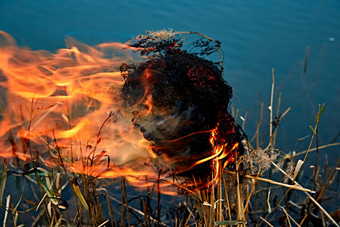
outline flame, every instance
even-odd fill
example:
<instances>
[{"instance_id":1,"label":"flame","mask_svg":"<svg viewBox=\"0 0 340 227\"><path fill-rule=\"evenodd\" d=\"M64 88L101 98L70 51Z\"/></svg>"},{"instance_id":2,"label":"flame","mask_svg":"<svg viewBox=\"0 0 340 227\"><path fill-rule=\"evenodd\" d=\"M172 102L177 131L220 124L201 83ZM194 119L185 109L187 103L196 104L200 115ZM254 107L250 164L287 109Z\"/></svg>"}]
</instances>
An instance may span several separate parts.
<instances>
[{"instance_id":1,"label":"flame","mask_svg":"<svg viewBox=\"0 0 340 227\"><path fill-rule=\"evenodd\" d=\"M92 47L69 39L66 44L68 48L59 49L56 53L40 50L36 51L17 46L13 38L7 33L0 31L0 88L5 91L6 96L2 97L4 104L1 112L0 125L0 156L7 159L16 157L26 161L38 159L32 152L51 153L51 157L44 159L44 164L50 166L62 165L70 171L77 173L90 175L100 178L115 178L124 177L133 185L137 187L144 187L149 186L155 182L162 182L161 187L164 193L173 194L174 190L168 187L177 183L165 176L161 179L155 167L159 165L166 167L179 161L181 157L159 154L154 151L163 147L154 145L152 141L146 139L138 125L132 123L133 116L132 107L125 108L120 92L125 80L118 68L121 64L127 62L140 62L144 60L141 56L137 55L132 47L127 48L127 44L113 43L105 43ZM163 139L162 143L178 143L200 133L210 134L212 153L204 157L196 157L197 161L190 166L174 168L178 172L184 172L208 161L213 161L215 172L215 177L210 183L216 182L218 169L226 167L228 160L221 166L218 161L228 157L231 152L237 148L238 144L218 143L218 124L215 129L195 132L167 141ZM152 96L149 91L153 83L153 73L151 69L146 69L143 75L144 96L133 106L145 105L145 109L141 112L139 116L149 116L155 108ZM164 119L170 122L173 128L185 124L175 117L171 119ZM146 122L142 122L144 128L153 127ZM39 150L35 149L30 143L38 144ZM157 109L160 113L165 110Z\"/></svg>"}]
</instances>

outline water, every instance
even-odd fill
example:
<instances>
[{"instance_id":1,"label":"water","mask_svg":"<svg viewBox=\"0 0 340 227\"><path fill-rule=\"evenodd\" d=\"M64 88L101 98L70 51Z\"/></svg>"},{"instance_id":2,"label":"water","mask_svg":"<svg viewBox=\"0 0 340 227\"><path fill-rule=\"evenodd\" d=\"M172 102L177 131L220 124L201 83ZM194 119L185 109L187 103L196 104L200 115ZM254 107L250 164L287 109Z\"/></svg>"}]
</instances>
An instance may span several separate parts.
<instances>
[{"instance_id":1,"label":"water","mask_svg":"<svg viewBox=\"0 0 340 227\"><path fill-rule=\"evenodd\" d=\"M148 30L155 30L171 28L180 31L197 31L222 41L225 78L234 88L234 97L233 102L243 116L248 107L249 111L246 127L248 134L252 134L259 116L259 107L261 102L265 102L265 118L268 114L267 108L270 99L271 77L271 69L275 68L276 94L282 92L282 112L289 107L293 108L281 124L278 146L286 151L293 149L296 139L311 133L308 125L313 125L319 104L325 103L326 107L320 123L320 145L336 141L340 126L339 116L340 92L339 86L340 64L340 2L335 0L305 1L217 1L213 3L206 1L112 1L104 0L99 2L93 1L75 0L71 3L67 1L17 1L1 0L0 5L0 28L14 36L19 45L39 49L54 50L65 47L64 38L70 36L89 44L94 44L110 41L124 42ZM302 67L307 45L310 50L306 75L301 75ZM268 125L263 125L262 132L268 131Z\"/></svg>"},{"instance_id":2,"label":"water","mask_svg":"<svg viewBox=\"0 0 340 227\"><path fill-rule=\"evenodd\" d=\"M258 120L261 101L265 103L264 113L265 121L260 132L268 134L269 130L268 121L270 94L272 78L271 71L275 68L275 102L282 91L281 113L290 106L292 109L280 124L277 146L287 152L295 149L296 139L312 134L309 125L313 126L319 104L325 103L325 110L321 118L319 130L319 145L339 141L340 87L340 1L336 0L302 1L269 0L257 1L206 1L202 0L144 1L103 0L99 1L81 0L65 1L67 0L52 1L0 0L0 29L12 35L20 46L27 46L33 49L42 49L53 51L65 47L64 37L70 36L82 42L93 45L104 42L115 41L124 42L148 30L155 30L172 28L177 31L197 31L222 42L223 58L225 70L224 77L234 88L234 97L232 101L243 117L248 107L249 111L245 130L251 138ZM320 153L321 161L327 155L333 166L339 157L337 147ZM302 73L307 45L310 49L306 74ZM309 138L296 147L297 151L305 149L310 140Z\"/></svg>"}]
</instances>

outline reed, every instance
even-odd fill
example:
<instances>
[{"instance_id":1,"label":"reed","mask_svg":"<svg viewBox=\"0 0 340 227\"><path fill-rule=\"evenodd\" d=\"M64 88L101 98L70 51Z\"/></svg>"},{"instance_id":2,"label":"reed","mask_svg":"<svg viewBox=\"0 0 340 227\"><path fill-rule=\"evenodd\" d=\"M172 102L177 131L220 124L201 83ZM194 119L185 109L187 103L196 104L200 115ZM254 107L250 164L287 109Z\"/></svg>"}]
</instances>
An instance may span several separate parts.
<instances>
[{"instance_id":1,"label":"reed","mask_svg":"<svg viewBox=\"0 0 340 227\"><path fill-rule=\"evenodd\" d=\"M217 182L204 187L190 187L178 186L179 191L185 192L176 196L163 195L160 187L161 179L161 169L157 180L151 187L146 177L147 186L144 191L134 191L124 178L105 180L85 174L78 174L65 167L60 146L54 136L43 141L43 146L39 146L26 139L16 139L14 133L10 133L8 140L11 146L11 152L15 153L19 147L30 156L30 162L15 158L3 160L0 187L0 213L3 226L148 226L313 226L340 226L340 209L331 201L336 201L339 191L339 170L340 160L335 167L329 167L328 163L320 164L316 158L312 177L306 182L304 178L303 166L308 160L309 153L340 145L340 142L319 146L318 141L318 132L319 120L325 107L321 105L315 119L315 125L311 128L312 134L309 145L304 151L286 153L276 148L279 124L291 109L284 110L280 115L281 93L275 103L274 99L275 79L273 68L272 77L271 97L269 106L270 114L268 121L263 119L264 104L259 108L260 115L256 130L250 140L242 141L247 153L236 158L235 168L220 169L210 174L219 176ZM96 155L93 152L83 160L84 167L88 167L105 158L104 152ZM38 112L36 99L32 98L29 123L33 121ZM45 157L53 156L58 161L54 168L44 165ZM221 72L223 71L219 41L203 36L217 43ZM269 133L262 135L259 130L263 124L269 125ZM247 111L242 118L242 129L246 130ZM237 120L240 112L232 107L233 118ZM66 118L70 124L72 119L67 108ZM203 35L199 33L186 32L180 34L190 34ZM100 128L97 141L100 140ZM5 111L2 104L0 110Z\"/></svg>"},{"instance_id":2,"label":"reed","mask_svg":"<svg viewBox=\"0 0 340 227\"><path fill-rule=\"evenodd\" d=\"M13 144L12 150L17 146L23 146L32 156L32 161L27 163L19 160L5 160L2 166L0 189L0 203L2 208L3 226L35 226L42 225L56 226L73 225L82 226L86 225L95 226L246 226L275 226L279 224L283 226L312 226L317 223L323 226L339 226L339 208L328 212L330 206L324 208L322 204L330 199L339 189L338 167L329 167L326 162L324 166L318 165L311 180L313 188L308 186L303 187L298 181L303 177L300 171L302 163L306 162L309 153L339 144L333 144L312 148L312 142L316 138L318 125L324 106L321 106L316 117L316 123L312 131L311 141L307 150L283 155L274 147L278 124L272 121L272 133L268 144L261 147L259 129L263 119L259 120L256 131L251 141L244 141L248 153L238 158L235 170L222 169L219 175L219 180L206 188L197 190L186 190L187 194L178 196L180 202L164 206L163 196L156 190L157 184L138 195L129 195L128 185L124 179L116 180L114 192L111 186L104 181L91 176L72 173L65 168L61 157L57 168L48 168L43 165L43 153L47 153L61 155L59 146L51 147L46 140L48 150L42 152L27 141L21 139L21 144ZM282 182L270 178L267 173L276 168L282 175ZM288 113L288 108L280 117L278 109L275 116L278 122ZM17 182L16 192L10 182ZM303 160L297 158L305 154ZM255 147L250 146L255 140ZM263 104L260 111L262 117Z\"/></svg>"}]
</instances>

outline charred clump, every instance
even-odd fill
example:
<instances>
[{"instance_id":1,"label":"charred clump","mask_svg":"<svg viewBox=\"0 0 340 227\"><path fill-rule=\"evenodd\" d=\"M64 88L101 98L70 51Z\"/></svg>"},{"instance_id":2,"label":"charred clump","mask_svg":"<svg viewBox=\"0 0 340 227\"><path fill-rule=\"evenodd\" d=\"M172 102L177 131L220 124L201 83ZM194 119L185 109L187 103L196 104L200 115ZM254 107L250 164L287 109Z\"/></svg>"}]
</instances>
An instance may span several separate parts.
<instances>
[{"instance_id":1,"label":"charred clump","mask_svg":"<svg viewBox=\"0 0 340 227\"><path fill-rule=\"evenodd\" d=\"M229 162L228 166L232 168L236 155L243 153L242 134L228 111L228 107L232 94L232 87L222 78L222 74L218 65L195 54L182 49L181 42L175 39L167 40L163 42L149 43L142 41L136 44L140 49L142 54L153 54L144 62L138 65L122 65L121 67L125 80L121 93L126 107L133 114L132 121L134 125L140 129L146 139L153 142L152 149L154 153L160 157L165 157L170 165L166 166L171 174L178 176L184 176L190 183L191 176L195 176L195 181L199 181L204 184L211 180L211 171L214 166L214 158L197 165L197 161L210 157L216 153L215 147L223 146L223 153L226 154L221 163Z\"/></svg>"}]
</instances>

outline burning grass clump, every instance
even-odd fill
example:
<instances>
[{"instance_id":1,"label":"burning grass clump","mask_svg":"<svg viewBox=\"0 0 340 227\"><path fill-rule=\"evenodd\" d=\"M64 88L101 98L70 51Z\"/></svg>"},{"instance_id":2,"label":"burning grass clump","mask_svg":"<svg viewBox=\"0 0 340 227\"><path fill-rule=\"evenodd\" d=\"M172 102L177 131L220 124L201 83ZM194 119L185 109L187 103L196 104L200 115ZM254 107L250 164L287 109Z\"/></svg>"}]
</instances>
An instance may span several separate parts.
<instances>
[{"instance_id":1,"label":"burning grass clump","mask_svg":"<svg viewBox=\"0 0 340 227\"><path fill-rule=\"evenodd\" d=\"M126 108L133 113L132 123L140 129L146 139L152 142L152 151L158 156L164 156L171 161L167 168L174 177L185 176L187 185L193 185L193 176L196 180L196 187L212 181L214 176L211 171L217 167L216 158L211 157L218 157L223 165L233 168L236 156L243 154L242 135L229 111L229 104L232 97L232 88L222 77L222 71L217 64L203 58L195 53L190 53L182 48L182 41L175 37L165 39L145 38L141 39L132 46L139 48L141 53L149 56L148 60L138 65L122 65L121 69L124 74L125 82L121 92Z\"/></svg>"}]
</instances>

